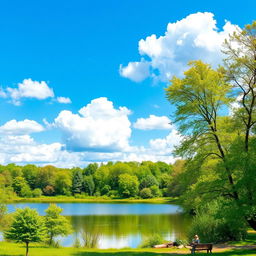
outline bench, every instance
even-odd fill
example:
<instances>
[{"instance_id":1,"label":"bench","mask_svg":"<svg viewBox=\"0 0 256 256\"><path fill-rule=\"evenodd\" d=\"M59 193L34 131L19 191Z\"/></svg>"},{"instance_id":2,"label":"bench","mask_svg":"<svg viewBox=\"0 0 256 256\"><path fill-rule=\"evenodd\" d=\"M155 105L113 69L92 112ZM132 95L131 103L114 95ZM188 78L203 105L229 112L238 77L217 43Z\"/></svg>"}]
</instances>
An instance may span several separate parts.
<instances>
[{"instance_id":1,"label":"bench","mask_svg":"<svg viewBox=\"0 0 256 256\"><path fill-rule=\"evenodd\" d=\"M212 243L208 243L206 244L198 244L190 245L193 247L189 250L191 250L191 253L195 253L195 251L197 251L206 250L208 254L209 252L212 253L212 249L213 245Z\"/></svg>"}]
</instances>

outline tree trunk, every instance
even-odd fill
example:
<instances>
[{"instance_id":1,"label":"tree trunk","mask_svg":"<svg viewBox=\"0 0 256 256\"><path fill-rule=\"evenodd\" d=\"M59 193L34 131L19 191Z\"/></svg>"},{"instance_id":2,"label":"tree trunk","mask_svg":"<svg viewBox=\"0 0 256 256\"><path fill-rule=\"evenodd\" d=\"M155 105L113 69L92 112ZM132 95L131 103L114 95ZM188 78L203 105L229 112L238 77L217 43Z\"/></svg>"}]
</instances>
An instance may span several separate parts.
<instances>
[{"instance_id":1,"label":"tree trunk","mask_svg":"<svg viewBox=\"0 0 256 256\"><path fill-rule=\"evenodd\" d=\"M26 256L28 256L29 248L29 242L26 242Z\"/></svg>"}]
</instances>

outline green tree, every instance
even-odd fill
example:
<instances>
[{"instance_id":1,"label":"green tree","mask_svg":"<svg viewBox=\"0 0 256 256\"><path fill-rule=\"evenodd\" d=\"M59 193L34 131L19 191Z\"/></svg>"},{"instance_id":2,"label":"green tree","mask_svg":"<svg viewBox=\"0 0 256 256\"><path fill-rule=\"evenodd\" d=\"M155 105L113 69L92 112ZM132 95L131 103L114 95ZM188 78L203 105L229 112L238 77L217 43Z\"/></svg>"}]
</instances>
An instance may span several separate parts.
<instances>
[{"instance_id":1,"label":"green tree","mask_svg":"<svg viewBox=\"0 0 256 256\"><path fill-rule=\"evenodd\" d=\"M138 177L127 174L121 174L119 177L118 183L119 187L119 192L122 197L129 197L136 196L138 192L139 183L137 178Z\"/></svg>"},{"instance_id":2,"label":"green tree","mask_svg":"<svg viewBox=\"0 0 256 256\"><path fill-rule=\"evenodd\" d=\"M47 235L47 240L48 238L49 245L52 245L54 237L59 236L65 236L71 233L72 229L70 224L68 220L63 216L61 214L63 210L63 209L54 204L50 204L50 206L45 210L46 214L44 218L45 219L45 223Z\"/></svg>"},{"instance_id":3,"label":"green tree","mask_svg":"<svg viewBox=\"0 0 256 256\"><path fill-rule=\"evenodd\" d=\"M26 196L26 192L30 190L28 185L26 181L23 177L18 176L18 177L15 178L13 182L13 188L17 195L23 197L21 196Z\"/></svg>"},{"instance_id":4,"label":"green tree","mask_svg":"<svg viewBox=\"0 0 256 256\"><path fill-rule=\"evenodd\" d=\"M92 196L95 190L95 184L93 178L93 176L84 176L83 187L84 185L84 190L87 194L88 192L88 195Z\"/></svg>"},{"instance_id":5,"label":"green tree","mask_svg":"<svg viewBox=\"0 0 256 256\"><path fill-rule=\"evenodd\" d=\"M119 182L119 176L122 174L132 174L132 169L129 165L125 163L118 162L116 163L110 167L109 177L109 181L110 185L113 190L118 190Z\"/></svg>"},{"instance_id":6,"label":"green tree","mask_svg":"<svg viewBox=\"0 0 256 256\"><path fill-rule=\"evenodd\" d=\"M54 187L55 177L57 172L57 168L53 166L49 165L42 167L39 168L37 177L36 182L36 187L43 189L47 186L49 185Z\"/></svg>"},{"instance_id":7,"label":"green tree","mask_svg":"<svg viewBox=\"0 0 256 256\"><path fill-rule=\"evenodd\" d=\"M92 175L96 172L98 168L98 164L96 163L91 163L93 164L89 164L85 169L84 167L83 174L87 176L88 176Z\"/></svg>"},{"instance_id":8,"label":"green tree","mask_svg":"<svg viewBox=\"0 0 256 256\"><path fill-rule=\"evenodd\" d=\"M151 198L153 197L152 192L150 188L143 188L140 192L140 197L144 199Z\"/></svg>"},{"instance_id":9,"label":"green tree","mask_svg":"<svg viewBox=\"0 0 256 256\"><path fill-rule=\"evenodd\" d=\"M34 165L28 164L30 165L25 165L22 169L23 176L26 180L31 189L35 189L36 187L36 181L38 173L38 167Z\"/></svg>"},{"instance_id":10,"label":"green tree","mask_svg":"<svg viewBox=\"0 0 256 256\"><path fill-rule=\"evenodd\" d=\"M166 90L168 100L176 106L175 116L175 120L181 134L185 135L183 142L175 152L181 156L190 158L190 162L201 162L201 166L198 167L199 177L196 181L196 184L191 186L190 195L194 194L194 202L205 197L211 198L222 197L232 206L234 202L240 209L241 213L252 228L256 229L255 200L253 196L250 201L250 192L254 191L251 180L255 180L252 170L252 165L247 165L248 175L244 175L244 171L235 164L245 162L250 163L249 158L245 161L235 161L235 155L240 154L243 160L246 159L239 148L241 135L246 137L246 129L241 128L237 119L240 115L228 116L223 116L223 109L227 108L234 100L231 96L232 86L228 83L226 73L221 67L219 70L213 70L210 66L199 61L194 61L190 63L191 68L184 73L184 78L180 79L174 76L171 81L171 85ZM231 148L236 148L233 155Z\"/></svg>"},{"instance_id":11,"label":"green tree","mask_svg":"<svg viewBox=\"0 0 256 256\"><path fill-rule=\"evenodd\" d=\"M56 173L55 184L55 189L57 194L64 195L70 195L71 193L72 182L71 177L69 173L64 171L63 171Z\"/></svg>"},{"instance_id":12,"label":"green tree","mask_svg":"<svg viewBox=\"0 0 256 256\"><path fill-rule=\"evenodd\" d=\"M235 143L236 150L231 153L234 155L230 155L232 162L232 168L241 170L238 175L243 178L239 181L241 190L240 188L237 200L241 202L241 205L246 205L245 209L241 208L246 214L249 225L256 230L256 197L255 184L256 174L255 169L251 164L255 156L254 151L255 143L254 145L256 126L256 20L250 25L246 25L244 29L235 31L225 42L223 51L226 55L225 62L226 79L232 84L234 90L233 90L237 97L236 102L236 107L233 111L233 119L235 126L240 128L239 131L238 138ZM239 161L237 155L241 156Z\"/></svg>"},{"instance_id":13,"label":"green tree","mask_svg":"<svg viewBox=\"0 0 256 256\"><path fill-rule=\"evenodd\" d=\"M148 175L142 179L140 183L140 189L147 188L148 188L155 185L158 186L159 184L156 178L152 175Z\"/></svg>"},{"instance_id":14,"label":"green tree","mask_svg":"<svg viewBox=\"0 0 256 256\"><path fill-rule=\"evenodd\" d=\"M29 243L32 242L38 242L42 241L45 237L45 228L43 220L36 210L28 208L22 209L17 209L15 213L13 218L13 222L11 225L9 229L4 232L4 235L6 239L21 243L25 243L26 245L26 256L28 255L29 249Z\"/></svg>"},{"instance_id":15,"label":"green tree","mask_svg":"<svg viewBox=\"0 0 256 256\"><path fill-rule=\"evenodd\" d=\"M83 177L82 172L80 168L76 168L73 172L72 185L72 190L73 194L81 194L83 187Z\"/></svg>"}]
</instances>

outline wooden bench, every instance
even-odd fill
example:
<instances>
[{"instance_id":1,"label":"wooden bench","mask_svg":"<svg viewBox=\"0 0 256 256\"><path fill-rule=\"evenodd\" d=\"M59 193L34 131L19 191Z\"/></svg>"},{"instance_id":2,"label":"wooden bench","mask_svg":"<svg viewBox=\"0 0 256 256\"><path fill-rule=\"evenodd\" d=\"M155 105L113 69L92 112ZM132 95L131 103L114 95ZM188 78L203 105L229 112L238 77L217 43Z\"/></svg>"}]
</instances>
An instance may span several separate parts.
<instances>
[{"instance_id":1,"label":"wooden bench","mask_svg":"<svg viewBox=\"0 0 256 256\"><path fill-rule=\"evenodd\" d=\"M193 247L189 250L191 250L191 253L195 253L195 251L197 251L206 250L208 254L209 252L212 253L212 250L213 244L209 243L206 244L198 244L190 245Z\"/></svg>"}]
</instances>

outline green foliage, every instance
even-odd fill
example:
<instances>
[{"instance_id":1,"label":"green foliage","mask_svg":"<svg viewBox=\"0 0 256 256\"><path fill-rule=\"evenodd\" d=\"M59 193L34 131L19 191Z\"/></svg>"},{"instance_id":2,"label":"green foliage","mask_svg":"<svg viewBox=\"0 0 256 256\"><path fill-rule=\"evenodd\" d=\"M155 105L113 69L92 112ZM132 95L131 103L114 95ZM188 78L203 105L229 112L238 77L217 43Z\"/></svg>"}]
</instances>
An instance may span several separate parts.
<instances>
[{"instance_id":1,"label":"green foliage","mask_svg":"<svg viewBox=\"0 0 256 256\"><path fill-rule=\"evenodd\" d=\"M47 237L49 245L52 245L54 241L54 237L59 236L65 236L71 233L72 231L71 225L70 224L68 220L63 216L61 216L61 212L63 211L61 208L54 204L50 204L49 208L45 210L46 214L44 218L45 220L45 224L47 231Z\"/></svg>"},{"instance_id":2,"label":"green foliage","mask_svg":"<svg viewBox=\"0 0 256 256\"><path fill-rule=\"evenodd\" d=\"M91 175L89 176L84 176L84 182L83 180L84 190L87 194L88 192L88 195L92 196L94 193L95 188L95 184L92 176Z\"/></svg>"},{"instance_id":3,"label":"green foliage","mask_svg":"<svg viewBox=\"0 0 256 256\"><path fill-rule=\"evenodd\" d=\"M88 248L96 248L98 247L98 243L100 238L100 233L98 232L92 233L84 231L81 232L82 239L84 243L83 242L83 247Z\"/></svg>"},{"instance_id":4,"label":"green foliage","mask_svg":"<svg viewBox=\"0 0 256 256\"><path fill-rule=\"evenodd\" d=\"M162 195L161 191L157 185L154 185L150 187L151 193L152 191L152 196L155 197L161 197Z\"/></svg>"},{"instance_id":5,"label":"green foliage","mask_svg":"<svg viewBox=\"0 0 256 256\"><path fill-rule=\"evenodd\" d=\"M158 186L159 184L156 178L154 178L156 177L152 175L148 175L142 179L140 185L140 189L147 188L148 188L155 185Z\"/></svg>"},{"instance_id":6,"label":"green foliage","mask_svg":"<svg viewBox=\"0 0 256 256\"><path fill-rule=\"evenodd\" d=\"M72 190L73 194L78 194L76 193L80 194L82 192L83 186L83 178L82 171L78 168L76 168L73 172L72 186Z\"/></svg>"},{"instance_id":7,"label":"green foliage","mask_svg":"<svg viewBox=\"0 0 256 256\"><path fill-rule=\"evenodd\" d=\"M71 176L69 172L60 171L62 172L58 172L55 179L55 189L57 194L62 195L70 195L71 193L71 187L72 185Z\"/></svg>"},{"instance_id":8,"label":"green foliage","mask_svg":"<svg viewBox=\"0 0 256 256\"><path fill-rule=\"evenodd\" d=\"M163 244L165 242L162 236L158 234L153 234L153 235L147 238L143 239L141 244L140 247L143 248L151 248L155 245Z\"/></svg>"},{"instance_id":9,"label":"green foliage","mask_svg":"<svg viewBox=\"0 0 256 256\"><path fill-rule=\"evenodd\" d=\"M190 227L188 236L191 241L195 234L198 234L200 238L200 241L206 243L211 242L215 243L235 240L233 241L241 240L245 239L246 235L247 226L245 225L245 221L240 214L235 212L231 210L230 205L226 202L213 201L204 207L197 211L195 216Z\"/></svg>"},{"instance_id":10,"label":"green foliage","mask_svg":"<svg viewBox=\"0 0 256 256\"><path fill-rule=\"evenodd\" d=\"M21 243L25 243L26 245L26 256L28 253L28 247L30 242L40 242L44 240L45 236L45 228L44 223L42 217L38 214L36 210L28 208L24 208L26 209L17 209L13 217L13 221L9 229L4 232L4 236L6 239Z\"/></svg>"},{"instance_id":11,"label":"green foliage","mask_svg":"<svg viewBox=\"0 0 256 256\"><path fill-rule=\"evenodd\" d=\"M39 197L43 196L42 195L42 190L39 188L37 188L32 191L32 196L36 198Z\"/></svg>"},{"instance_id":12,"label":"green foliage","mask_svg":"<svg viewBox=\"0 0 256 256\"><path fill-rule=\"evenodd\" d=\"M140 190L145 187L150 188L152 196L157 197L161 196L163 190L164 196L168 196L167 189L170 183L173 179L173 170L172 166L163 162L154 163L150 161L146 161L141 163L135 162L116 163L110 162L101 165L91 164L84 169L78 168L66 169L57 168L53 166L38 167L34 165L26 165L22 167L14 165L0 166L0 193L2 197L4 194L5 200L16 196L29 198L33 197L50 196L62 195L69 196L73 194L76 197L83 198L86 196L105 196L113 198L120 198L135 197L139 196L139 191L137 188L137 181ZM133 177L125 181L120 178L124 173Z\"/></svg>"},{"instance_id":13,"label":"green foliage","mask_svg":"<svg viewBox=\"0 0 256 256\"><path fill-rule=\"evenodd\" d=\"M15 191L17 195L22 196L21 193L22 188L26 186L27 186L27 182L26 182L25 178L24 178L20 176L16 176L18 177L14 178L13 185L12 184L14 191Z\"/></svg>"},{"instance_id":14,"label":"green foliage","mask_svg":"<svg viewBox=\"0 0 256 256\"><path fill-rule=\"evenodd\" d=\"M139 184L138 180L136 176L134 176L127 174L123 174L119 175L118 187L120 195L123 197L132 197L136 195L137 195L138 191Z\"/></svg>"},{"instance_id":15,"label":"green foliage","mask_svg":"<svg viewBox=\"0 0 256 256\"><path fill-rule=\"evenodd\" d=\"M143 188L140 192L140 197L144 199L151 198L153 197L152 192L150 188Z\"/></svg>"}]
</instances>

